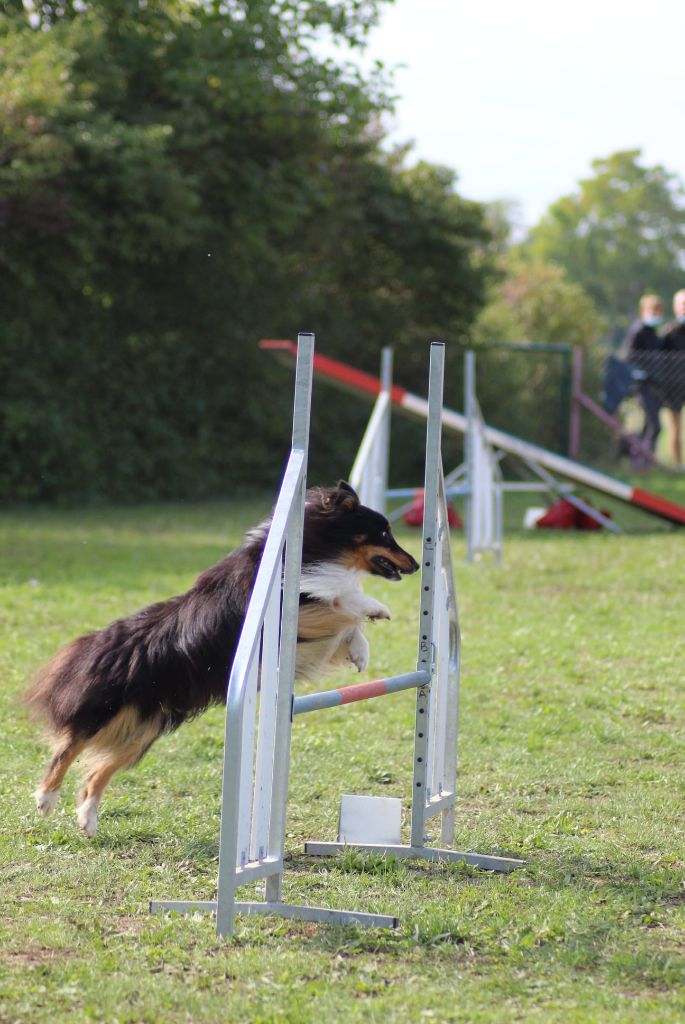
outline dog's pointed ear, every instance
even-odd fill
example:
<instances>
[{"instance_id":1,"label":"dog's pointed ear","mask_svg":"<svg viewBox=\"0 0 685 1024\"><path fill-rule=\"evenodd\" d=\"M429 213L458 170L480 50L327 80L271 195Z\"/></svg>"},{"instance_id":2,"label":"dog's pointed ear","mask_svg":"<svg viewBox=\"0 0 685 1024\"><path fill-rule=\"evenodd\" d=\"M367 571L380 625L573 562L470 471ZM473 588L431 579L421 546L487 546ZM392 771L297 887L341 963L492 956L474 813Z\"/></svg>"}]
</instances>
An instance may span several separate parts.
<instances>
[{"instance_id":1,"label":"dog's pointed ear","mask_svg":"<svg viewBox=\"0 0 685 1024\"><path fill-rule=\"evenodd\" d=\"M333 494L333 502L336 508L349 512L354 511L359 508L360 502L359 497L349 483L340 479Z\"/></svg>"}]
</instances>

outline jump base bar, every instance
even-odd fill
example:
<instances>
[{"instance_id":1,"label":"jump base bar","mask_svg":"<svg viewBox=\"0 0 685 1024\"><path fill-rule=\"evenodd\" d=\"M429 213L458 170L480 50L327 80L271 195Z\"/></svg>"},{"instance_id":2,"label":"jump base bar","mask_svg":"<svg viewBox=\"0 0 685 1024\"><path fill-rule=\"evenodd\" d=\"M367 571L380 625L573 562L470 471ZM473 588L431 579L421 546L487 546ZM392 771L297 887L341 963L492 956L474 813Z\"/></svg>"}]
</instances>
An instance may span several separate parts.
<instances>
[{"instance_id":1,"label":"jump base bar","mask_svg":"<svg viewBox=\"0 0 685 1024\"><path fill-rule=\"evenodd\" d=\"M325 908L294 905L277 902L253 902L236 902L235 912L247 915L267 915L271 914L290 919L321 923L346 925L355 924L371 927L395 929L399 926L399 920L396 916L350 911L342 911ZM150 913L161 913L168 911L190 914L198 912L217 913L217 901L150 901Z\"/></svg>"},{"instance_id":2,"label":"jump base bar","mask_svg":"<svg viewBox=\"0 0 685 1024\"><path fill-rule=\"evenodd\" d=\"M460 862L485 870L507 873L523 867L526 862L522 860L442 849L433 847L415 847L404 845L381 845L353 843L349 844L334 842L306 842L304 848L305 855L315 856L328 856L351 849L363 852L385 854L407 859L414 858L437 862L455 863Z\"/></svg>"}]
</instances>

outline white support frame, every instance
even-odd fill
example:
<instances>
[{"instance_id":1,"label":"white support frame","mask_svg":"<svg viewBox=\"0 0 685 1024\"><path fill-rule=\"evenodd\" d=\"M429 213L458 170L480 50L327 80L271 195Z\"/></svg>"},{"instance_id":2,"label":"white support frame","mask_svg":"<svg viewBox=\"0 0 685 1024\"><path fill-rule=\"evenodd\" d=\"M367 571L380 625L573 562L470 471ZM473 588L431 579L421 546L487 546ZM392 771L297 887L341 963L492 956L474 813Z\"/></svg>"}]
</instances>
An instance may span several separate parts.
<instances>
[{"instance_id":1,"label":"white support frame","mask_svg":"<svg viewBox=\"0 0 685 1024\"><path fill-rule=\"evenodd\" d=\"M441 842L449 844L454 841L455 823L461 638L451 556L448 515L441 449L444 372L444 343L433 342L431 346L430 359L424 498L424 512L417 670L430 672L430 683L417 689L412 800L411 842L407 845L351 844L355 849L407 858L466 863L489 870L507 872L523 866L524 861L426 846L428 821L434 816L441 815ZM326 856L345 849L346 845L339 842L306 842L305 853L316 856Z\"/></svg>"},{"instance_id":2,"label":"white support frame","mask_svg":"<svg viewBox=\"0 0 685 1024\"><path fill-rule=\"evenodd\" d=\"M475 355L470 351L465 354L466 460L445 479L446 496L463 496L466 500L466 525L467 557L470 562L481 552L491 551L500 562L502 550L502 476L497 456L485 437L485 425L476 396L475 383ZM393 512L391 519L396 520L413 503L415 492L409 489L388 490L392 373L392 349L387 347L382 350L381 369L381 387L350 473L350 484L358 491L362 503L384 514L388 497L412 496L412 501Z\"/></svg>"},{"instance_id":3,"label":"white support frame","mask_svg":"<svg viewBox=\"0 0 685 1024\"><path fill-rule=\"evenodd\" d=\"M397 927L396 916L287 904L282 901L282 890L299 603L299 576L301 560L314 345L313 334L300 334L298 343L292 447L229 679L227 696L218 888L216 901L152 901L150 911L216 911L219 936L233 935L236 914L273 914L301 920ZM491 870L510 871L522 865L522 861L424 846L428 820L441 815L441 842L453 842L455 822L460 653L460 635L452 566L441 448L444 344L432 343L426 449L425 506L417 672L386 681L393 686L417 686L411 845L382 847L362 844L359 848L431 860L462 861ZM265 878L264 900L239 901L236 894L240 886ZM343 847L334 843L307 843L305 852L321 856Z\"/></svg>"},{"instance_id":4,"label":"white support frame","mask_svg":"<svg viewBox=\"0 0 685 1024\"><path fill-rule=\"evenodd\" d=\"M292 446L229 679L227 698L217 901L151 901L150 911L216 911L218 935L232 936L236 914L274 913L288 918L341 923L354 922L384 927L396 927L396 917L285 904L281 900L289 772L300 575L314 347L314 335L299 334ZM238 887L261 878L266 880L264 901L245 902L237 900Z\"/></svg>"},{"instance_id":5,"label":"white support frame","mask_svg":"<svg viewBox=\"0 0 685 1024\"><path fill-rule=\"evenodd\" d=\"M467 544L467 561L474 561L478 553L493 552L497 562L501 562L503 525L502 504L502 475L498 457L488 441L485 432L485 424L477 398L475 380L475 353L470 350L465 353L464 364L465 409L467 421L466 442L466 476L468 484L465 507L465 528Z\"/></svg>"},{"instance_id":6,"label":"white support frame","mask_svg":"<svg viewBox=\"0 0 685 1024\"><path fill-rule=\"evenodd\" d=\"M351 471L349 481L351 485L358 493L363 504L385 515L388 481L391 408L391 396L393 361L393 353L391 347L384 347L381 356L381 390L377 398Z\"/></svg>"}]
</instances>

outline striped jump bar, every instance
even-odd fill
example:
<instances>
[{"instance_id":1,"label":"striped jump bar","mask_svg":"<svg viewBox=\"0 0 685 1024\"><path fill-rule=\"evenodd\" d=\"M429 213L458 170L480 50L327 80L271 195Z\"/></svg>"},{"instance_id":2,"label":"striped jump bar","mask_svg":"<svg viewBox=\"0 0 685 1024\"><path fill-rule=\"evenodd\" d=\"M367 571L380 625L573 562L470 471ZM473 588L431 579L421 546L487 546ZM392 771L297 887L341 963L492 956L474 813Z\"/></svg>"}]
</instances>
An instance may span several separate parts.
<instances>
[{"instance_id":1,"label":"striped jump bar","mask_svg":"<svg viewBox=\"0 0 685 1024\"><path fill-rule=\"evenodd\" d=\"M411 673L366 682L336 689L295 697L293 701L293 716L381 696L430 684L430 673L426 671L416 671Z\"/></svg>"}]
</instances>

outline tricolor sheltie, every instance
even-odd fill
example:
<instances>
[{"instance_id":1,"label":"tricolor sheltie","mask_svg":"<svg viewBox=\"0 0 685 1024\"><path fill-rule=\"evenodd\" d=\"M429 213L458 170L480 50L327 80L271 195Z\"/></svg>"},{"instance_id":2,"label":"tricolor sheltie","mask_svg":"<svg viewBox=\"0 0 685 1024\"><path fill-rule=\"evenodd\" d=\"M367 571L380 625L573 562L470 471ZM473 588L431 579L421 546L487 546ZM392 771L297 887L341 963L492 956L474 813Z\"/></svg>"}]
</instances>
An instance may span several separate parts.
<instances>
[{"instance_id":1,"label":"tricolor sheltie","mask_svg":"<svg viewBox=\"0 0 685 1024\"><path fill-rule=\"evenodd\" d=\"M81 756L88 770L78 798L77 821L87 837L96 835L98 802L116 770L135 764L161 734L172 730L214 704L225 702L227 681L270 524L269 519L246 535L245 542L226 558L200 575L187 593L153 605L75 640L60 650L37 675L25 699L47 722L56 750L35 796L39 812L46 816L55 807L66 771ZM361 627L365 620L391 618L387 607L361 593L360 578L364 572L394 580L419 569L415 560L395 542L386 518L361 504L353 489L342 480L335 488L313 488L306 494L298 631L296 676L313 679L331 668L348 663L365 670L370 652Z\"/></svg>"}]
</instances>

